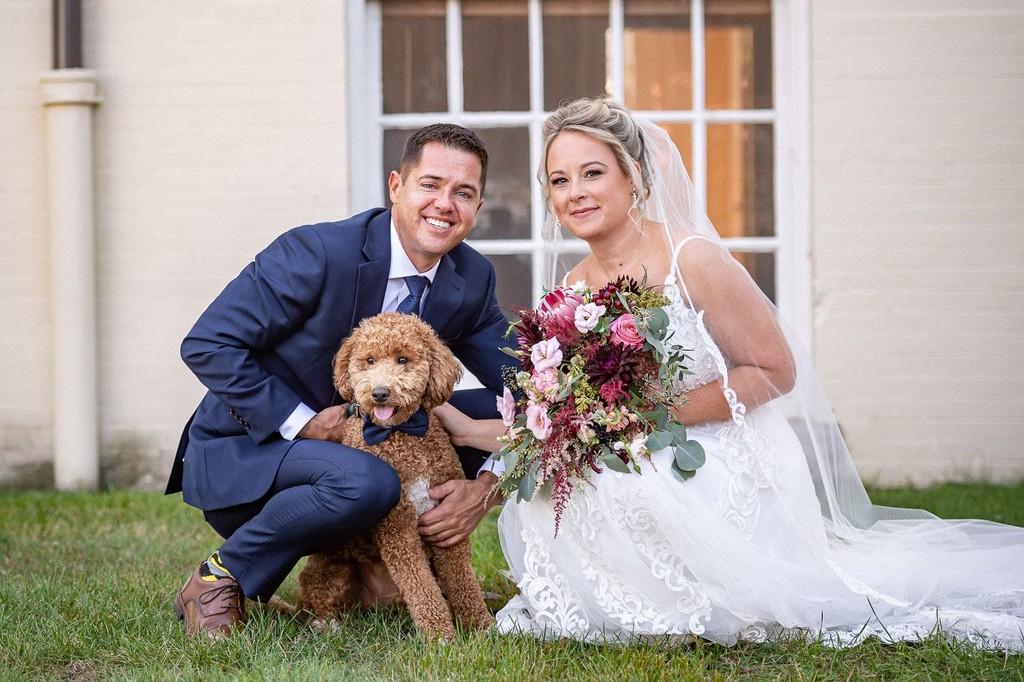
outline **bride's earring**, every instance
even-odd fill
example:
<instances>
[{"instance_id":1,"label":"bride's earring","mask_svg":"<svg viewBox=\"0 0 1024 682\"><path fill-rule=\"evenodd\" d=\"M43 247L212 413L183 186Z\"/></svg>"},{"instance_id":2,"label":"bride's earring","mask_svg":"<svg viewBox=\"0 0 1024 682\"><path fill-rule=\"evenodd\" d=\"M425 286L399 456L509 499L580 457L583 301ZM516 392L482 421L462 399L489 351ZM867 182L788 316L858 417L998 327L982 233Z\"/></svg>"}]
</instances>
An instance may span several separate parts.
<instances>
[{"instance_id":1,"label":"bride's earring","mask_svg":"<svg viewBox=\"0 0 1024 682\"><path fill-rule=\"evenodd\" d=\"M639 204L639 198L637 189L634 186L631 190L632 202L630 209L628 210L627 214L633 222L639 226L641 226L643 221L642 218L642 213Z\"/></svg>"}]
</instances>

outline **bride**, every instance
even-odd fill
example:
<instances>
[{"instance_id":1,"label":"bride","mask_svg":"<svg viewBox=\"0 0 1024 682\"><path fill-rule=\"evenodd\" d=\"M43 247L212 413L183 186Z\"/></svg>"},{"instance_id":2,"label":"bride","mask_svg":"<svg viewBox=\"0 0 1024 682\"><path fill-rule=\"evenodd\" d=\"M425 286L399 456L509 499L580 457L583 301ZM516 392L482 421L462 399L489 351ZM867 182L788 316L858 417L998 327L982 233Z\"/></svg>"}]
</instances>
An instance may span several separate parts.
<instances>
[{"instance_id":1,"label":"bride","mask_svg":"<svg viewBox=\"0 0 1024 682\"><path fill-rule=\"evenodd\" d=\"M1024 529L980 520L945 521L923 511L874 506L868 499L810 363L783 325L776 310L726 249L706 217L672 140L658 126L638 120L614 101L582 99L558 109L544 124L545 154L539 175L549 215L548 231L556 257L562 258L561 227L588 244L589 252L561 282L582 281L595 290L622 274L665 286L673 345L686 349L692 374L685 379L686 402L675 414L706 452L707 463L687 482L674 477L670 451L654 453L639 475L605 471L574 489L555 535L553 504L540 493L528 502L507 501L498 521L501 545L520 592L496 616L499 631L598 642L628 642L657 636L680 642L699 637L726 644L794 636L846 647L873 635L885 641L916 640L936 633L985 648L1024 652ZM499 420L474 421L449 406L436 410L456 442L493 450L504 427Z\"/></svg>"}]
</instances>

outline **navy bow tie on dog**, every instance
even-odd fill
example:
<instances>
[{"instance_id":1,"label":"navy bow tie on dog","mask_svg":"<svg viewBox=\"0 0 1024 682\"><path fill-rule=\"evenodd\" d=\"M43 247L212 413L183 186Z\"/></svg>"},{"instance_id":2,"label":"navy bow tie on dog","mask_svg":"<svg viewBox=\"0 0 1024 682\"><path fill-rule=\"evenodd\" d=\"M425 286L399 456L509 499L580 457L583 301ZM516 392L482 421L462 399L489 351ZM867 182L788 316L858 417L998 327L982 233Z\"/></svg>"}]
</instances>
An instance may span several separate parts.
<instances>
[{"instance_id":1,"label":"navy bow tie on dog","mask_svg":"<svg viewBox=\"0 0 1024 682\"><path fill-rule=\"evenodd\" d=\"M363 438L367 445L376 445L387 439L393 431L398 430L415 436L422 437L426 434L429 418L425 408L421 408L406 421L394 427L382 427L372 421L369 414L364 415Z\"/></svg>"},{"instance_id":2,"label":"navy bow tie on dog","mask_svg":"<svg viewBox=\"0 0 1024 682\"><path fill-rule=\"evenodd\" d=\"M420 303L424 292L429 282L429 278L422 276L407 276L404 279L409 290L408 296L396 307L396 312L410 314L419 314L420 308Z\"/></svg>"}]
</instances>

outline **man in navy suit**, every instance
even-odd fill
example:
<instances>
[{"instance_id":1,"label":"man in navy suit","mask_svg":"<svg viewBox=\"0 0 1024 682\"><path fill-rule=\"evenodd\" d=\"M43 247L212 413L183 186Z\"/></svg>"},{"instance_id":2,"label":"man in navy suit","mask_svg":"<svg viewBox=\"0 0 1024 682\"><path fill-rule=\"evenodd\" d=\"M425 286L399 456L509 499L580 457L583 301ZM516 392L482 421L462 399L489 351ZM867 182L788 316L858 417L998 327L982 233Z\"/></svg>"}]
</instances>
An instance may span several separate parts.
<instances>
[{"instance_id":1,"label":"man in navy suit","mask_svg":"<svg viewBox=\"0 0 1024 682\"><path fill-rule=\"evenodd\" d=\"M335 442L348 412L332 385L332 359L342 341L362 319L392 309L421 315L486 388L456 393L451 402L471 415L490 416L495 413L494 395L501 391L501 369L509 360L500 350L508 324L495 298L495 271L489 261L462 242L475 224L486 180L487 152L472 130L440 123L416 131L406 143L400 167L388 177L392 210L374 209L342 221L303 226L282 234L236 277L204 312L181 345L182 358L208 390L184 432L166 492L182 491L185 502L202 510L207 521L226 541L196 568L174 603L189 635L223 636L244 619L244 598L268 600L302 556L335 548L378 523L398 501L400 489L396 472L373 455ZM488 497L496 478L489 470L475 477L487 455L461 451L469 480L451 482L430 492L441 504L421 518L421 531L428 541L447 546L466 538L495 500Z\"/></svg>"}]
</instances>

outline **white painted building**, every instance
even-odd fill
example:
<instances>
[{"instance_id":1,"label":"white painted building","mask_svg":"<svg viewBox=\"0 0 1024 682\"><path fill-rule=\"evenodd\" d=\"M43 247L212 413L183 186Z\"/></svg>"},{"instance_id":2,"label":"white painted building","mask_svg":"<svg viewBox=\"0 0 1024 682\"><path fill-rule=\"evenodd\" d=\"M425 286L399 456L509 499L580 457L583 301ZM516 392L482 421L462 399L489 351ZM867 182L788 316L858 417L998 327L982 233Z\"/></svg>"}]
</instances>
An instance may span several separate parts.
<instances>
[{"instance_id":1,"label":"white painted building","mask_svg":"<svg viewBox=\"0 0 1024 682\"><path fill-rule=\"evenodd\" d=\"M606 91L669 127L720 231L806 339L860 471L872 483L1024 479L1024 4L1017 0L604 0L220 0L157 2L86 0L82 3L82 70L54 72L52 6L44 0L0 0L0 320L0 488L54 484L54 455L89 471L90 440L99 454L102 484L161 486L182 426L204 390L177 357L180 340L211 299L274 235L297 224L340 218L384 201L384 181L406 130L441 119L479 129L493 156L486 205L472 242L496 261L504 303L527 304L539 291L543 257L535 174L543 118L561 99ZM62 487L89 486L88 473L59 482Z\"/></svg>"}]
</instances>

